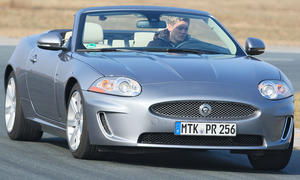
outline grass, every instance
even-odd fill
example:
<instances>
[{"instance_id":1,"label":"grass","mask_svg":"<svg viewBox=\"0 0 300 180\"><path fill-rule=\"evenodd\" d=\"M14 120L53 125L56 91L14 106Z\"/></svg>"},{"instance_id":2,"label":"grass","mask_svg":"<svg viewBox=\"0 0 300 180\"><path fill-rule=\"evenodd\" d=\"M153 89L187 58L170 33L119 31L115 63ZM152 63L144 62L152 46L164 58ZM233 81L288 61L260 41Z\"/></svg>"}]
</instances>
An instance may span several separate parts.
<instances>
[{"instance_id":1,"label":"grass","mask_svg":"<svg viewBox=\"0 0 300 180\"><path fill-rule=\"evenodd\" d=\"M295 96L295 112L294 116L295 122L295 126L296 128L300 128L300 93L296 93Z\"/></svg>"},{"instance_id":2,"label":"grass","mask_svg":"<svg viewBox=\"0 0 300 180\"><path fill-rule=\"evenodd\" d=\"M218 19L230 30L242 45L248 37L257 37L263 39L266 44L300 46L300 0L262 0L228 0L224 1L214 0L207 1L189 0L181 1L183 0L154 0L150 1L146 0L103 0L99 1L91 0L45 0L41 1L33 0L1 0L0 5L1 9L0 14L0 36L17 37L21 37L45 31L50 29L61 28L72 28L73 22L73 16L77 10L87 7L96 6L121 5L153 5L168 6L197 9L207 11L211 13Z\"/></svg>"}]
</instances>

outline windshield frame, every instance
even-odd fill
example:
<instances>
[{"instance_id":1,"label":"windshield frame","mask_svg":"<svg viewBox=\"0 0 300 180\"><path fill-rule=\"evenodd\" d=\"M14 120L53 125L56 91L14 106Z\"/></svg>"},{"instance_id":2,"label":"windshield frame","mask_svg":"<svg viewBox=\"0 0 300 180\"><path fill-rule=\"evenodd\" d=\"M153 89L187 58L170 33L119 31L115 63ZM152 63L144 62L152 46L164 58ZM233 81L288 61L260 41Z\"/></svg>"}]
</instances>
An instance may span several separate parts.
<instances>
[{"instance_id":1,"label":"windshield frame","mask_svg":"<svg viewBox=\"0 0 300 180\"><path fill-rule=\"evenodd\" d=\"M245 52L241 47L240 45L229 31L216 19L213 16L209 15L193 13L179 12L152 10L147 10L149 11L143 10L131 10L125 9L127 10L110 10L100 11L102 10L97 11L85 12L81 13L80 17L79 18L79 22L77 31L77 35L75 41L75 46L74 51L78 52L76 51L79 49L84 49L82 42L83 31L84 29L84 24L87 16L91 14L98 13L122 13L126 12L134 14L135 13L140 14L144 14L146 15L151 13L151 14L155 13L156 16L159 16L169 14L181 14L185 16L199 16L207 18L209 18L214 21L214 23L218 25L220 28L232 42L235 45L236 49L236 53L232 55L241 56L247 56Z\"/></svg>"}]
</instances>

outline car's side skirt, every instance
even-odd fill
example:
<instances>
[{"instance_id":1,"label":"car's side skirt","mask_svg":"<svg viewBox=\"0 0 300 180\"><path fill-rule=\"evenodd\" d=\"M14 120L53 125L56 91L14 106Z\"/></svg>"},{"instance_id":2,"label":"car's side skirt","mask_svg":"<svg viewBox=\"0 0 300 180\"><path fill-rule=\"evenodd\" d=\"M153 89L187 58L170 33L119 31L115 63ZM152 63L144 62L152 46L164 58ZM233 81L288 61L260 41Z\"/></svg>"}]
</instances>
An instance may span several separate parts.
<instances>
[{"instance_id":1,"label":"car's side skirt","mask_svg":"<svg viewBox=\"0 0 300 180\"><path fill-rule=\"evenodd\" d=\"M58 126L54 124L48 122L38 118L28 118L32 121L39 124L41 126L41 130L48 133L64 138L66 137L66 129Z\"/></svg>"}]
</instances>

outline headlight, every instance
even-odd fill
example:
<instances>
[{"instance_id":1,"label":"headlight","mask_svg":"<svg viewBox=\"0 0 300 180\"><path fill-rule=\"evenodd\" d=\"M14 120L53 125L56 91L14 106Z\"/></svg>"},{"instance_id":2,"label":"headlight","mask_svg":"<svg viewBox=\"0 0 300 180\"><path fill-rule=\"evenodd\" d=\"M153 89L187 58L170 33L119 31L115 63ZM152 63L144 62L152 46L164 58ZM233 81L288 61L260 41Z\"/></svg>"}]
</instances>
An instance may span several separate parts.
<instances>
[{"instance_id":1,"label":"headlight","mask_svg":"<svg viewBox=\"0 0 300 180\"><path fill-rule=\"evenodd\" d=\"M140 84L136 81L128 78L122 77L105 77L101 78L96 81L90 86L89 91L107 94L110 94L124 96L136 96L140 94L141 92L141 88Z\"/></svg>"},{"instance_id":2,"label":"headlight","mask_svg":"<svg viewBox=\"0 0 300 180\"><path fill-rule=\"evenodd\" d=\"M285 82L276 80L264 80L266 81L262 81L258 86L258 90L260 91L261 95L268 99L272 99L272 100L285 98L290 96L292 95L291 91L288 86L287 86Z\"/></svg>"}]
</instances>

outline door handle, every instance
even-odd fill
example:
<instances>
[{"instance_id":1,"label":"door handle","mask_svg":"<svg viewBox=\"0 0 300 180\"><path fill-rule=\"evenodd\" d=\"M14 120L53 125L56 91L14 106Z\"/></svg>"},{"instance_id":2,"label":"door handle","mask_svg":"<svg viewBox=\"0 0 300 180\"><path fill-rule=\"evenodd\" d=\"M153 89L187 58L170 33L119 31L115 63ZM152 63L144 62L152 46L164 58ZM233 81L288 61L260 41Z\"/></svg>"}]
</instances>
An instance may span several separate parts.
<instances>
[{"instance_id":1,"label":"door handle","mask_svg":"<svg viewBox=\"0 0 300 180\"><path fill-rule=\"evenodd\" d=\"M35 55L31 57L30 60L32 63L38 62L37 61L37 55Z\"/></svg>"}]
</instances>

